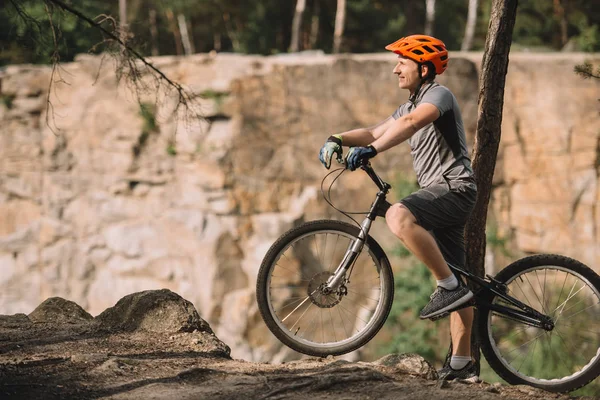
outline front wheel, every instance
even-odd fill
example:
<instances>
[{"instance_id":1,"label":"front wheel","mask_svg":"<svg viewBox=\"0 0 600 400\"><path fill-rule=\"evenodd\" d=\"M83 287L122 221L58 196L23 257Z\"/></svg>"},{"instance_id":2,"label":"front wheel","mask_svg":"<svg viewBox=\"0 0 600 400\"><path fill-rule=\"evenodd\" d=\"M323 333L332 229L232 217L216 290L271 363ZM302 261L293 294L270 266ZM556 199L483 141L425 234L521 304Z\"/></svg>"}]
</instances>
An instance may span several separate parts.
<instances>
[{"instance_id":1,"label":"front wheel","mask_svg":"<svg viewBox=\"0 0 600 400\"><path fill-rule=\"evenodd\" d=\"M285 233L270 248L261 265L258 275L256 291L259 309L267 326L278 339L292 349L305 354L323 357L348 353L361 347L373 338L383 325L389 313L393 300L393 274L387 257L382 249L372 237L368 237L361 252L347 272L345 280L335 292L327 292L325 286L360 233L360 228L344 222L329 220L322 220L306 223Z\"/></svg>"},{"instance_id":2,"label":"front wheel","mask_svg":"<svg viewBox=\"0 0 600 400\"><path fill-rule=\"evenodd\" d=\"M575 390L589 383L600 374L600 277L592 270L578 261L567 257L550 254L543 254L520 259L499 272L495 279L507 285L508 294L544 314L551 317L555 326L549 331L513 320L488 309L480 308L478 321L482 352L491 367L510 384L524 384L555 392L566 392ZM506 304L503 300L490 293L483 303L488 302Z\"/></svg>"}]
</instances>

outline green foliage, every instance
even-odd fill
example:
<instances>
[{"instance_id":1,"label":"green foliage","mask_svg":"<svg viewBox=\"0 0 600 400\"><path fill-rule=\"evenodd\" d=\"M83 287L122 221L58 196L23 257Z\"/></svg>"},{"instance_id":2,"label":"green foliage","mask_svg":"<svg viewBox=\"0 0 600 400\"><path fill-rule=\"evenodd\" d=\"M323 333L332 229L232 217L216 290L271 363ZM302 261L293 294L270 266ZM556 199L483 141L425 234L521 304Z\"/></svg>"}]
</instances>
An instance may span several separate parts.
<instances>
[{"instance_id":1,"label":"green foliage","mask_svg":"<svg viewBox=\"0 0 600 400\"><path fill-rule=\"evenodd\" d=\"M171 156L176 156L177 154L177 152L175 144L173 141L169 141L169 142L166 149L167 154Z\"/></svg>"},{"instance_id":2,"label":"green foliage","mask_svg":"<svg viewBox=\"0 0 600 400\"><path fill-rule=\"evenodd\" d=\"M402 173L397 173L393 179L392 187L395 195L397 199L402 199L419 189L419 187L415 177L413 176L407 176Z\"/></svg>"},{"instance_id":3,"label":"green foliage","mask_svg":"<svg viewBox=\"0 0 600 400\"><path fill-rule=\"evenodd\" d=\"M498 251L509 258L512 254L508 248L508 239L499 235L498 228L497 224L493 222L488 222L486 229L486 242L493 250Z\"/></svg>"},{"instance_id":4,"label":"green foliage","mask_svg":"<svg viewBox=\"0 0 600 400\"><path fill-rule=\"evenodd\" d=\"M395 276L395 295L393 305L386 323L385 328L393 337L391 341L377 350L380 355L392 353L405 353L412 352L417 353L430 361L440 361L445 354L444 344L440 343L438 325L431 322L420 320L418 315L421 308L429 301L429 297L434 290L434 286L431 275L427 267L411 258L408 263L410 267L402 270Z\"/></svg>"},{"instance_id":5,"label":"green foliage","mask_svg":"<svg viewBox=\"0 0 600 400\"><path fill-rule=\"evenodd\" d=\"M13 100L14 102L15 95L0 95L0 102L8 109L12 109L13 105Z\"/></svg>"},{"instance_id":6,"label":"green foliage","mask_svg":"<svg viewBox=\"0 0 600 400\"><path fill-rule=\"evenodd\" d=\"M140 103L140 107L139 114L143 120L143 129L142 127L143 132L148 133L155 132L157 129L156 119L155 112L155 108L154 104L146 103Z\"/></svg>"},{"instance_id":7,"label":"green foliage","mask_svg":"<svg viewBox=\"0 0 600 400\"><path fill-rule=\"evenodd\" d=\"M11 28L0 30L0 66L13 63L49 63L54 50L52 32L45 5L42 0L20 0L15 2L20 7L22 12L30 16L27 20L22 17L11 2L7 2L0 10L0 26ZM96 44L102 40L101 33L91 29L87 23L70 14L62 12L59 8L51 8L52 21L56 28L59 53L61 61L71 61L76 54L87 52ZM84 14L93 17L101 13L114 14L116 10L116 3L112 6L107 3L94 0L79 0L75 6Z\"/></svg>"},{"instance_id":8,"label":"green foliage","mask_svg":"<svg viewBox=\"0 0 600 400\"><path fill-rule=\"evenodd\" d=\"M193 2L178 0L163 1L151 0L144 2L129 0L127 4L128 23L132 43L143 55L150 55L152 48L156 48L161 55L180 54L181 48L176 39L180 34L177 22L178 15L184 15L196 52L221 51L270 55L286 52L290 44L292 24L296 1L260 0L200 0ZM566 27L567 40L583 51L600 51L600 9L590 0L560 0L564 13L556 12L555 2L547 0L520 0L513 38L513 49L559 50L563 47L562 26ZM355 53L384 51L384 46L404 36L425 31L425 3L411 0L347 0L346 20L341 51ZM43 0L19 0L15 2L33 19L26 21L20 16L12 2L7 2L0 10L0 26L11 28L0 30L0 65L15 63L49 63L53 48L50 25ZM94 46L103 40L101 34L86 23L55 7L52 18L58 29L59 52L62 61L70 61L78 53L103 51ZM315 22L319 30L313 48L331 52L337 3L329 0L308 0L301 25L300 48L308 51L311 47L311 30ZM463 40L469 1L459 1L437 1L433 34L441 38L451 50L458 50ZM111 15L118 21L118 2L105 2L97 0L79 0L72 5L91 18L102 14ZM484 46L491 9L491 0L480 0L473 49L481 50ZM156 37L151 34L152 26L156 26ZM155 13L156 24L152 23L151 13Z\"/></svg>"}]
</instances>

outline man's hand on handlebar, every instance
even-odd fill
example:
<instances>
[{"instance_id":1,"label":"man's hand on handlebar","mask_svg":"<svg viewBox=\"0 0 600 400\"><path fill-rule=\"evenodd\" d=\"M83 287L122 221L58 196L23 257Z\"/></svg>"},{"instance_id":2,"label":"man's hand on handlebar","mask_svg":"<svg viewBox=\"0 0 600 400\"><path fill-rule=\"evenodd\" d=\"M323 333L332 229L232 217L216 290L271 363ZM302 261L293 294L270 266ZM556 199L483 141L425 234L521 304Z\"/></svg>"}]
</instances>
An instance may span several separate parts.
<instances>
[{"instance_id":1,"label":"man's hand on handlebar","mask_svg":"<svg viewBox=\"0 0 600 400\"><path fill-rule=\"evenodd\" d=\"M331 135L321 149L319 153L319 158L322 164L328 169L330 168L332 159L334 154L336 155L336 159L339 164L343 163L343 158L342 141L341 136L337 135Z\"/></svg>"},{"instance_id":2,"label":"man's hand on handlebar","mask_svg":"<svg viewBox=\"0 0 600 400\"><path fill-rule=\"evenodd\" d=\"M353 171L360 167L361 165L365 165L369 160L377 155L377 150L371 145L365 147L351 147L346 156L346 168Z\"/></svg>"}]
</instances>

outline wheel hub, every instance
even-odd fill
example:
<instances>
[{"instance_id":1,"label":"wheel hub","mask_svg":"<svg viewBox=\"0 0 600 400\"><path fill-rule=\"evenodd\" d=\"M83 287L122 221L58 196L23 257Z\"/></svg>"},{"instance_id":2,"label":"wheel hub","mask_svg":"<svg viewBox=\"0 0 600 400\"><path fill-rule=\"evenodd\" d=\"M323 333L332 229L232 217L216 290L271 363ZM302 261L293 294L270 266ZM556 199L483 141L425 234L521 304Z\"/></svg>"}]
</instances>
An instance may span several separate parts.
<instances>
[{"instance_id":1,"label":"wheel hub","mask_svg":"<svg viewBox=\"0 0 600 400\"><path fill-rule=\"evenodd\" d=\"M314 275L309 282L307 292L311 302L320 308L330 308L340 303L343 296L347 294L347 288L342 284L335 292L327 288L327 282L333 274L327 271L323 271Z\"/></svg>"}]
</instances>

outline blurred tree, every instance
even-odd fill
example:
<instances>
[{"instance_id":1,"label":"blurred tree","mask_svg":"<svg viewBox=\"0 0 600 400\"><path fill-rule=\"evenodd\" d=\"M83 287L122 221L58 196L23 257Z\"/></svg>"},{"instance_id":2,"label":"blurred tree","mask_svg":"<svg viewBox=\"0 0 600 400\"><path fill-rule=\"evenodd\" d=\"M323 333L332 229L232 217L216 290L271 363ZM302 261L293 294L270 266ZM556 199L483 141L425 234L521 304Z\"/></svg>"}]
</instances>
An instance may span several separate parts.
<instances>
[{"instance_id":1,"label":"blurred tree","mask_svg":"<svg viewBox=\"0 0 600 400\"><path fill-rule=\"evenodd\" d=\"M359 53L381 51L386 44L408 34L431 32L444 41L450 50L465 49L483 50L493 0L464 0L460 1L440 0L300 0L283 2L274 0L200 0L193 2L182 0L120 0L124 10L129 42L133 43L142 55L184 54L186 46L189 52L229 51L269 55L297 49L320 49L326 52L343 51ZM600 51L600 8L588 0L520 0L513 38L513 51L521 49L554 51L559 50ZM39 25L23 23L11 4L19 4L21 8L40 22L39 29L47 31L45 0L8 0L0 4L0 25L9 28L0 30L0 64L27 62L48 62L50 43L35 42L32 38ZM103 47L93 48L102 39L102 34L87 29L86 25L70 14L61 17L60 58L64 61L72 60L75 54L83 52L99 52ZM119 15L119 1L79 0L76 5L86 16ZM338 2L346 3L344 7L338 7Z\"/></svg>"},{"instance_id":2,"label":"blurred tree","mask_svg":"<svg viewBox=\"0 0 600 400\"><path fill-rule=\"evenodd\" d=\"M292 27L292 36L290 45L289 50L291 52L297 52L299 49L300 36L303 16L306 6L306 0L297 0Z\"/></svg>"},{"instance_id":3,"label":"blurred tree","mask_svg":"<svg viewBox=\"0 0 600 400\"><path fill-rule=\"evenodd\" d=\"M426 15L425 28L424 33L427 35L434 36L435 13L436 1L434 0L426 0Z\"/></svg>"},{"instance_id":4,"label":"blurred tree","mask_svg":"<svg viewBox=\"0 0 600 400\"><path fill-rule=\"evenodd\" d=\"M475 29L477 18L478 0L469 0L469 3L467 21L465 31L465 33L461 47L461 51L467 51L471 50L473 43L473 37L475 33Z\"/></svg>"},{"instance_id":5,"label":"blurred tree","mask_svg":"<svg viewBox=\"0 0 600 400\"><path fill-rule=\"evenodd\" d=\"M342 42L345 24L346 8L346 0L337 0L337 5L335 23L334 34L333 49L333 53L339 53Z\"/></svg>"}]
</instances>

